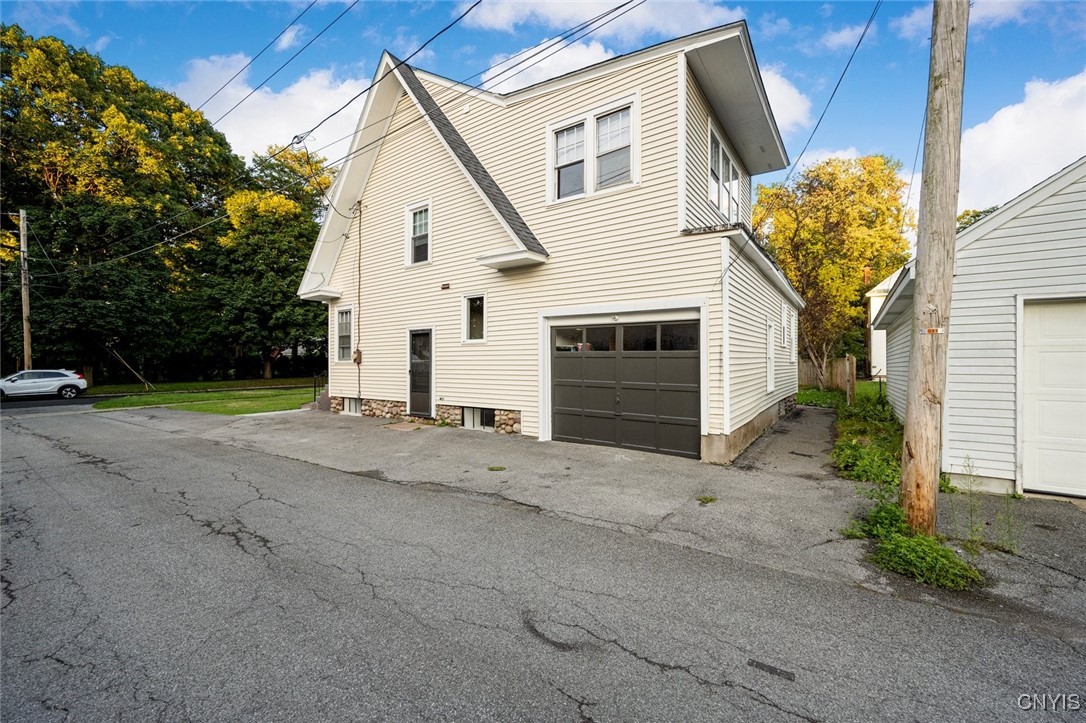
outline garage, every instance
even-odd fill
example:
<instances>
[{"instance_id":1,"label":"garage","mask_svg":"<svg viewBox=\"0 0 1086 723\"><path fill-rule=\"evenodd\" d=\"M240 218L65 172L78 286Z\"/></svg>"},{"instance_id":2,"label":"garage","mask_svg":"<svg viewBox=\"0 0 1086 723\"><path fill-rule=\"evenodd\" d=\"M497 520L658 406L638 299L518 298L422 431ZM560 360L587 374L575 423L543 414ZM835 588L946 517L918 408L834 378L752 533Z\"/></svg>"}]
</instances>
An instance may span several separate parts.
<instances>
[{"instance_id":1,"label":"garage","mask_svg":"<svg viewBox=\"0 0 1086 723\"><path fill-rule=\"evenodd\" d=\"M1024 487L1030 490L1086 497L1086 361L1086 300L1027 303L1024 308L1023 371L1023 465Z\"/></svg>"},{"instance_id":2,"label":"garage","mask_svg":"<svg viewBox=\"0 0 1086 723\"><path fill-rule=\"evenodd\" d=\"M551 330L553 439L677 455L696 459L700 458L700 383L699 322L674 322L570 326L557 327Z\"/></svg>"}]
</instances>

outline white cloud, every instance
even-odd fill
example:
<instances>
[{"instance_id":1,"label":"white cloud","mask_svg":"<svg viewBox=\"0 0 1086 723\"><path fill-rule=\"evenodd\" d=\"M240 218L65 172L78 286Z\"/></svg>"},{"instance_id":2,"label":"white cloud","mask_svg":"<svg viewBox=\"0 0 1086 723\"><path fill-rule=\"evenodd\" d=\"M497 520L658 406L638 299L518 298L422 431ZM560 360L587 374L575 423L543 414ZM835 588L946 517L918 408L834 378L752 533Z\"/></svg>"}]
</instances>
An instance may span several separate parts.
<instances>
[{"instance_id":1,"label":"white cloud","mask_svg":"<svg viewBox=\"0 0 1086 723\"><path fill-rule=\"evenodd\" d=\"M59 0L55 2L23 2L6 4L5 9L10 16L4 21L20 25L29 35L40 36L53 34L56 27L66 30L72 35L79 38L87 37L88 33L71 15L70 10L76 7L77 3L72 0Z\"/></svg>"},{"instance_id":2,"label":"white cloud","mask_svg":"<svg viewBox=\"0 0 1086 723\"><path fill-rule=\"evenodd\" d=\"M411 35L405 35L402 31L398 31L395 37L390 41L388 46L393 53L403 59L405 59L413 53L416 54L410 59L410 64L416 66L435 58L435 53L429 47L419 50L422 41L418 37Z\"/></svg>"},{"instance_id":3,"label":"white cloud","mask_svg":"<svg viewBox=\"0 0 1086 723\"><path fill-rule=\"evenodd\" d=\"M849 160L859 158L861 154L857 148L851 147L841 149L830 149L826 148L808 149L804 155L792 176L798 175L801 171L831 158L837 158Z\"/></svg>"},{"instance_id":4,"label":"white cloud","mask_svg":"<svg viewBox=\"0 0 1086 723\"><path fill-rule=\"evenodd\" d=\"M789 33L792 29L791 22L785 17L780 17L773 13L769 13L761 16L758 25L758 36L762 39L768 40Z\"/></svg>"},{"instance_id":5,"label":"white cloud","mask_svg":"<svg viewBox=\"0 0 1086 723\"><path fill-rule=\"evenodd\" d=\"M614 38L630 45L649 35L670 37L679 36L745 18L742 8L719 5L713 0L690 0L683 2L667 2L659 0L650 0L620 15L622 10L601 20L599 25L611 17L617 18L592 33L595 38ZM466 26L492 30L513 31L520 25L535 24L550 29L567 29L616 7L613 0L586 0L579 2L556 0L537 0L533 2L501 2L483 3L462 21ZM466 1L459 4L458 11L462 12L470 3Z\"/></svg>"},{"instance_id":6,"label":"white cloud","mask_svg":"<svg viewBox=\"0 0 1086 723\"><path fill-rule=\"evenodd\" d=\"M783 75L780 66L767 66L762 69L762 80L780 132L786 136L795 131L811 124L811 101Z\"/></svg>"},{"instance_id":7,"label":"white cloud","mask_svg":"<svg viewBox=\"0 0 1086 723\"><path fill-rule=\"evenodd\" d=\"M112 35L103 35L86 48L95 54L101 54L115 37Z\"/></svg>"},{"instance_id":8,"label":"white cloud","mask_svg":"<svg viewBox=\"0 0 1086 723\"><path fill-rule=\"evenodd\" d=\"M989 119L964 131L961 146L962 159L959 209L980 209L1009 201L1086 153L1086 69L1074 76L1051 82L1036 80L1026 83L1023 102L1001 108Z\"/></svg>"},{"instance_id":9,"label":"white cloud","mask_svg":"<svg viewBox=\"0 0 1086 723\"><path fill-rule=\"evenodd\" d=\"M304 25L297 24L289 27L284 32L278 39L275 46L276 52L281 52L293 48L300 44L305 34L307 29Z\"/></svg>"},{"instance_id":10,"label":"white cloud","mask_svg":"<svg viewBox=\"0 0 1086 723\"><path fill-rule=\"evenodd\" d=\"M906 15L898 17L890 21L890 26L900 38L908 40L926 40L930 35L932 24L932 8L930 4L916 7Z\"/></svg>"},{"instance_id":11,"label":"white cloud","mask_svg":"<svg viewBox=\"0 0 1086 723\"><path fill-rule=\"evenodd\" d=\"M864 31L865 23L852 26L846 26L836 30L828 31L822 35L819 41L820 46L831 51L854 48ZM869 34L873 35L876 28L875 24L872 24Z\"/></svg>"},{"instance_id":12,"label":"white cloud","mask_svg":"<svg viewBox=\"0 0 1086 723\"><path fill-rule=\"evenodd\" d=\"M268 146L288 144L296 134L306 131L368 85L370 79L363 77L340 77L334 70L326 68L313 70L290 85L277 91L265 87L260 89L217 124L216 128L225 134L235 152L251 159L254 153L264 153ZM195 109L250 60L243 53L189 61L185 79L171 90ZM306 142L312 152L328 144L320 153L334 162L346 154L364 100L362 96L316 131ZM248 69L202 109L209 121L214 121L252 91Z\"/></svg>"},{"instance_id":13,"label":"white cloud","mask_svg":"<svg viewBox=\"0 0 1086 723\"><path fill-rule=\"evenodd\" d=\"M1035 9L1039 4L1038 0L975 0L971 5L969 23L971 27L982 29L994 28L1007 23L1025 24L1033 18L1041 19L1047 14L1035 13L1032 17L1029 11ZM933 15L932 3L928 3L916 7L904 16L900 16L890 21L890 26L902 39L926 41L930 37Z\"/></svg>"},{"instance_id":14,"label":"white cloud","mask_svg":"<svg viewBox=\"0 0 1086 723\"><path fill-rule=\"evenodd\" d=\"M519 54L493 56L490 61L490 68L483 75L484 87L489 90L506 93L615 57L615 52L608 49L597 41L569 43L549 39L533 47L539 51L538 57L530 48Z\"/></svg>"}]
</instances>

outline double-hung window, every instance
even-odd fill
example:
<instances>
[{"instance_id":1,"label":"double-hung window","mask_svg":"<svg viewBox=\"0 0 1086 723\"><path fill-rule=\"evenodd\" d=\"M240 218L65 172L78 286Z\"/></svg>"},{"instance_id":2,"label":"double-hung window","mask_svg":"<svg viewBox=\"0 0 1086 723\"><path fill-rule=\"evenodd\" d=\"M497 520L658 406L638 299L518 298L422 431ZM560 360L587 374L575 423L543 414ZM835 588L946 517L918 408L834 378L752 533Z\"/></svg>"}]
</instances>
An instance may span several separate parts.
<instances>
[{"instance_id":1,"label":"double-hung window","mask_svg":"<svg viewBox=\"0 0 1086 723\"><path fill-rule=\"evenodd\" d=\"M352 361L352 310L348 308L337 310L336 319L337 361Z\"/></svg>"},{"instance_id":2,"label":"double-hung window","mask_svg":"<svg viewBox=\"0 0 1086 723\"><path fill-rule=\"evenodd\" d=\"M595 192L637 183L638 139L637 128L638 102L636 98L610 104L593 112L551 126L549 140L551 156L549 160L550 183L549 196L554 201L591 195Z\"/></svg>"},{"instance_id":3,"label":"double-hung window","mask_svg":"<svg viewBox=\"0 0 1086 723\"><path fill-rule=\"evenodd\" d=\"M560 199L583 194L585 189L585 123L575 125L555 132L555 167L557 187L555 196Z\"/></svg>"},{"instance_id":4,"label":"double-hung window","mask_svg":"<svg viewBox=\"0 0 1086 723\"><path fill-rule=\"evenodd\" d=\"M739 223L739 168L731 159L723 143L715 130L710 130L709 196L711 201L729 223Z\"/></svg>"},{"instance_id":5,"label":"double-hung window","mask_svg":"<svg viewBox=\"0 0 1086 723\"><path fill-rule=\"evenodd\" d=\"M430 259L430 244L431 240L430 229L430 203L426 203L407 208L407 248L406 253L408 265L427 263Z\"/></svg>"}]
</instances>

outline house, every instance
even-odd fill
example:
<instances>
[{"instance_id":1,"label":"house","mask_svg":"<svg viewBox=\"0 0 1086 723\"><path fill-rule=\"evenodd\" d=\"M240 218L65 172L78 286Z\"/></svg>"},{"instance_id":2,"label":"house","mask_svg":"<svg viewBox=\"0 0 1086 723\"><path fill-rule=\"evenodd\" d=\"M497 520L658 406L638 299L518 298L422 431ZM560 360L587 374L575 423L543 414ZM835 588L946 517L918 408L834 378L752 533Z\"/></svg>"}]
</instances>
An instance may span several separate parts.
<instances>
[{"instance_id":1,"label":"house","mask_svg":"<svg viewBox=\"0 0 1086 723\"><path fill-rule=\"evenodd\" d=\"M871 289L864 295L867 302L867 344L869 372L871 379L886 380L886 331L879 329L875 329L871 324L878 314L890 290L901 272L900 268Z\"/></svg>"},{"instance_id":2,"label":"house","mask_svg":"<svg viewBox=\"0 0 1086 723\"><path fill-rule=\"evenodd\" d=\"M1035 491L1086 497L1086 156L957 234L948 344L948 372L943 424L943 471L959 482L974 481L980 489L997 492ZM904 268L875 321L875 328L887 331L888 397L897 415L903 420L913 321L914 269L911 263Z\"/></svg>"},{"instance_id":3,"label":"house","mask_svg":"<svg viewBox=\"0 0 1086 723\"><path fill-rule=\"evenodd\" d=\"M686 456L709 461L729 461L792 406L797 389L796 320L802 300L751 234L751 176L787 167L787 156L767 99L745 22L739 22L660 44L506 94L474 89L413 67L383 53L346 162L336 181L327 214L298 293L329 306L331 408L349 414L430 417L453 425Z\"/></svg>"}]
</instances>

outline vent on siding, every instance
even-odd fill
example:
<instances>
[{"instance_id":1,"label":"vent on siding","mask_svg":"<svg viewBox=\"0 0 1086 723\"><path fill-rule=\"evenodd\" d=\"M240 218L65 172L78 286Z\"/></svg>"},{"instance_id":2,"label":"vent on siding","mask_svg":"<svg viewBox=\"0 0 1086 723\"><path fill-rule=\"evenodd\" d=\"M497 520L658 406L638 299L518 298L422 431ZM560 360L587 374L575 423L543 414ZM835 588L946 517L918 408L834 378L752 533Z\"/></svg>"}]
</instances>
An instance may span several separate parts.
<instances>
[{"instance_id":1,"label":"vent on siding","mask_svg":"<svg viewBox=\"0 0 1086 723\"><path fill-rule=\"evenodd\" d=\"M495 421L495 409L483 408L463 407L463 426L468 429L473 429L489 431L494 431Z\"/></svg>"}]
</instances>

